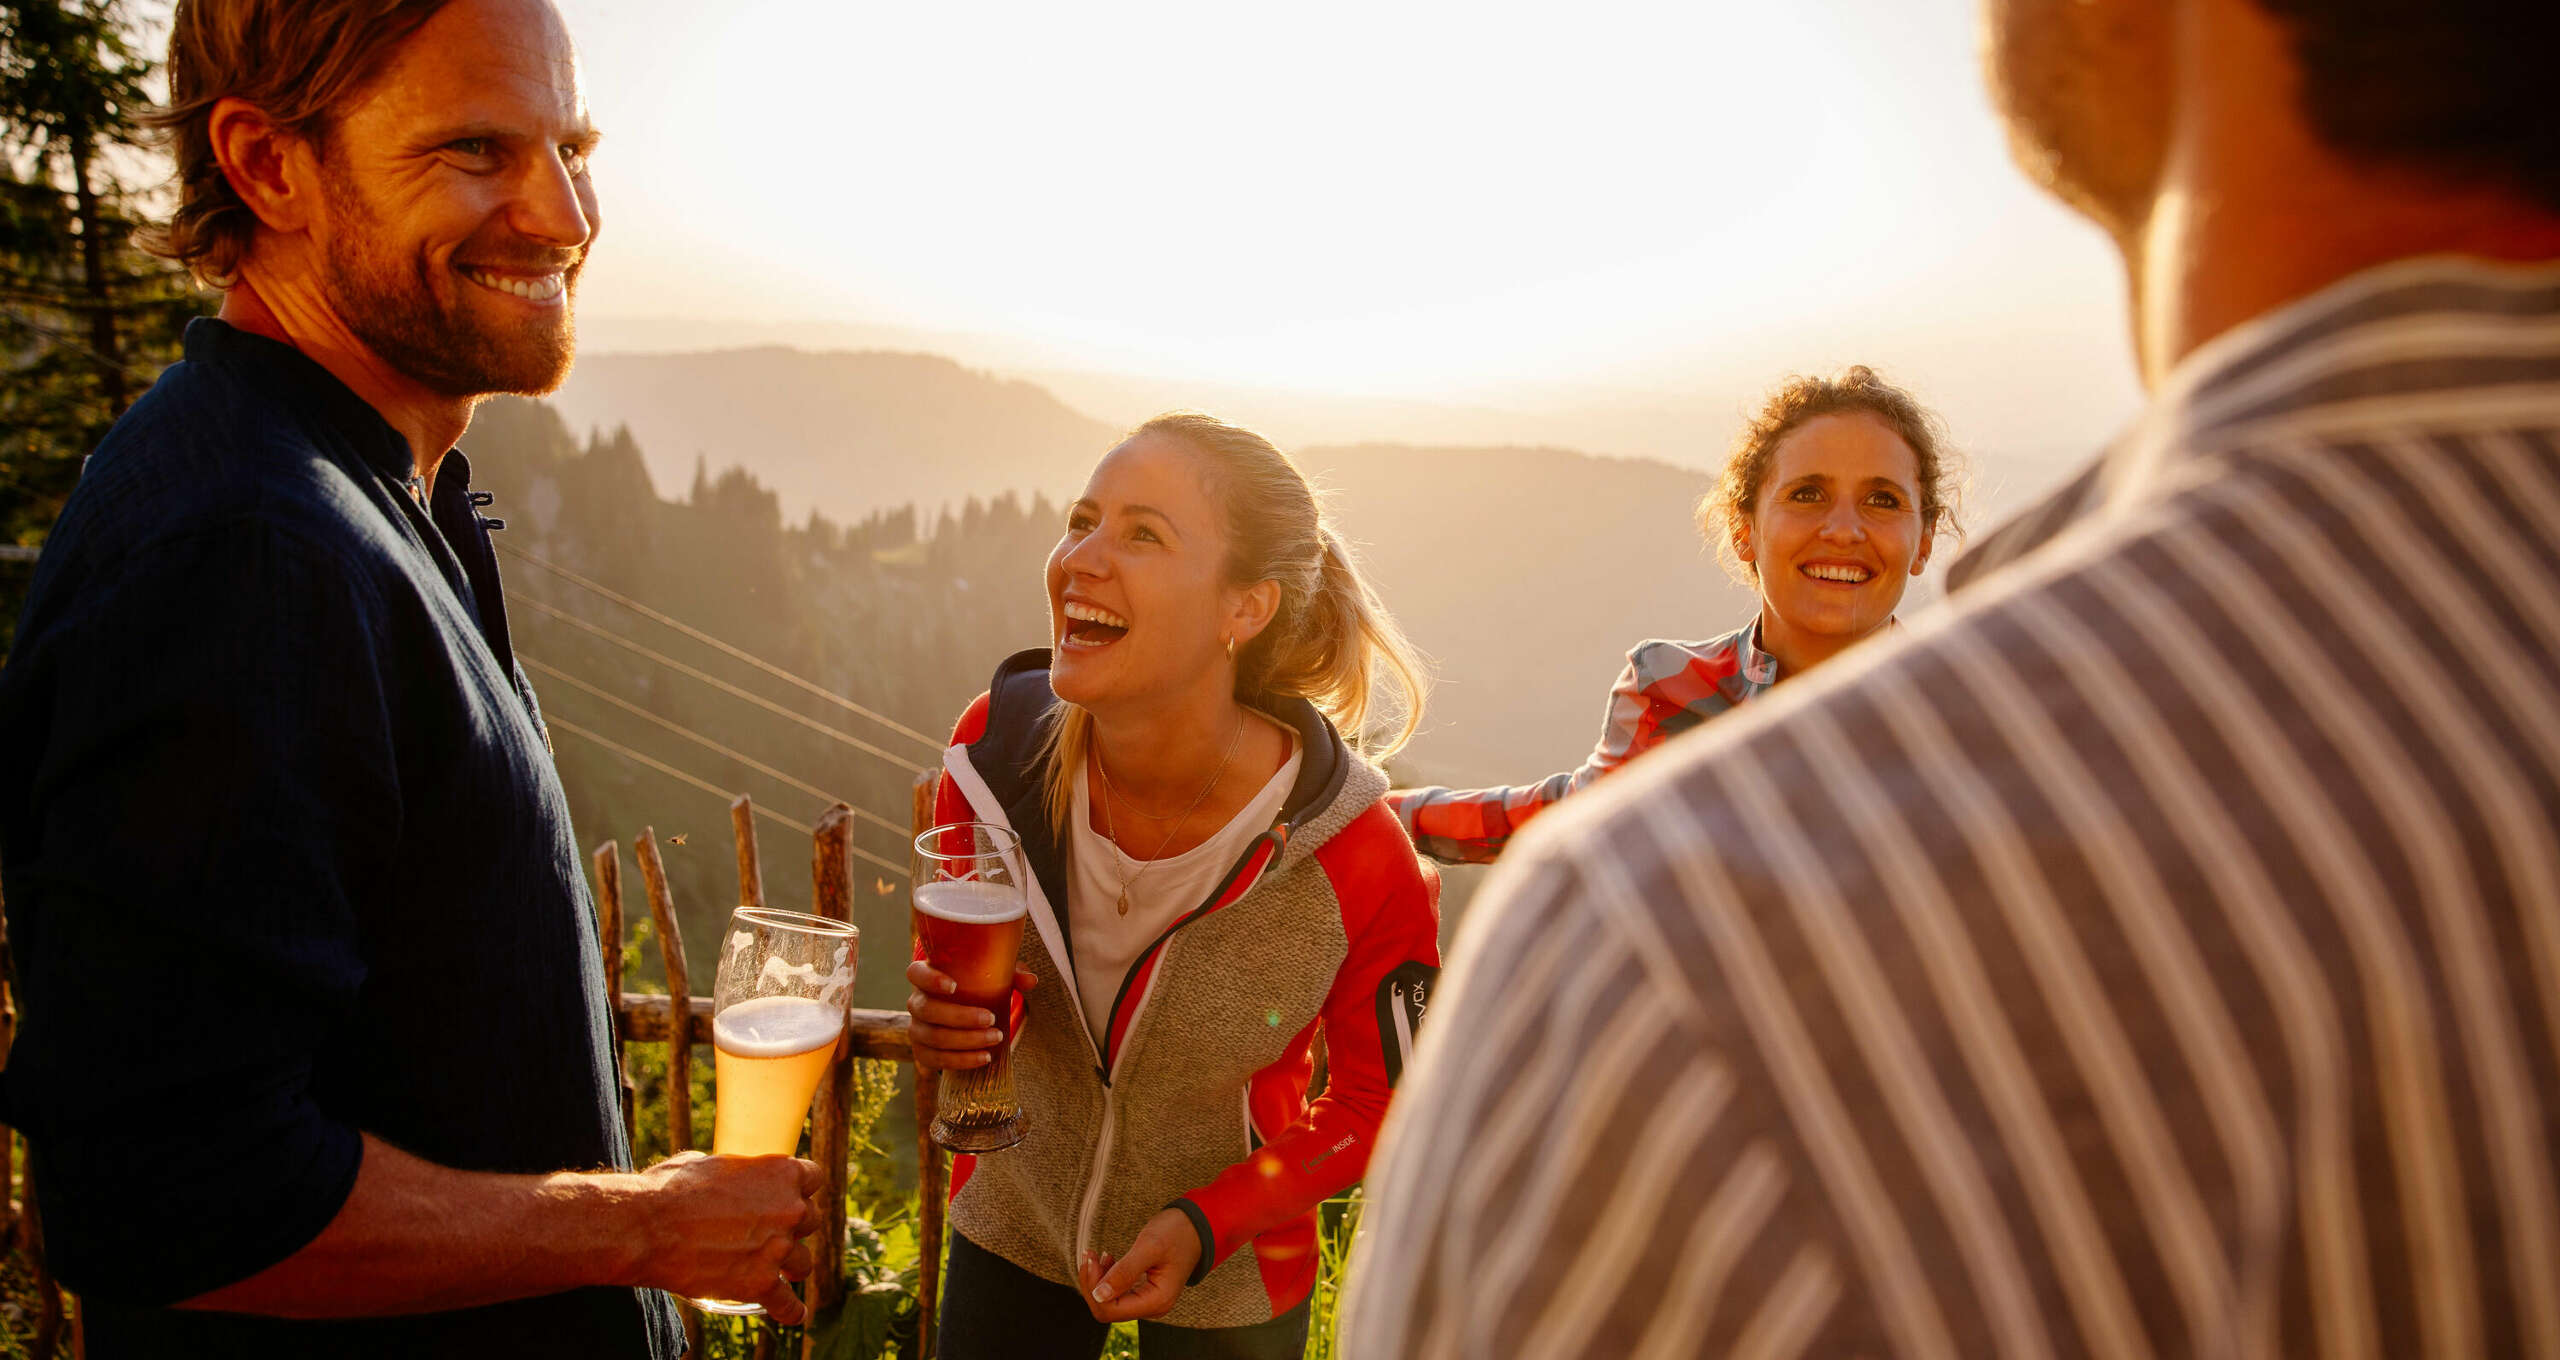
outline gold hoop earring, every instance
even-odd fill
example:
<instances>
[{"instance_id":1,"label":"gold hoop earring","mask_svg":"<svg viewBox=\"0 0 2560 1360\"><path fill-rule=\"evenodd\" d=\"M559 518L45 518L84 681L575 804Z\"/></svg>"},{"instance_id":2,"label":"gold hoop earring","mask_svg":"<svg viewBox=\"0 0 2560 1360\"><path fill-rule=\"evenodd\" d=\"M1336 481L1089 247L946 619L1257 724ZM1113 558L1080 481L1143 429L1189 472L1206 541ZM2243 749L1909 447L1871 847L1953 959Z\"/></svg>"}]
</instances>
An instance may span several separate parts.
<instances>
[{"instance_id":1,"label":"gold hoop earring","mask_svg":"<svg viewBox=\"0 0 2560 1360\"><path fill-rule=\"evenodd\" d=\"M1227 658L1231 663L1235 659L1237 646L1235 638L1231 635L1225 639L1225 651Z\"/></svg>"}]
</instances>

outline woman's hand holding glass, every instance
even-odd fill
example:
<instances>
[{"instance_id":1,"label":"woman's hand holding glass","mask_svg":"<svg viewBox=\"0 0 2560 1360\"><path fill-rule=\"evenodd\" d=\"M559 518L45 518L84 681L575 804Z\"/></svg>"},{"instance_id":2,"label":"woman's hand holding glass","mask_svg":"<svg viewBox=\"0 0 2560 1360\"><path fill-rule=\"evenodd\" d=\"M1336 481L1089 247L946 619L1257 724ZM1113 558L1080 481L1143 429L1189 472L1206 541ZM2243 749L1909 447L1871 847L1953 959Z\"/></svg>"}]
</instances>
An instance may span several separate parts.
<instances>
[{"instance_id":1,"label":"woman's hand holding glass","mask_svg":"<svg viewBox=\"0 0 2560 1360\"><path fill-rule=\"evenodd\" d=\"M968 1070L983 1066L992 1059L990 1051L1003 1039L996 1015L981 1007L944 999L957 990L957 982L921 959L910 963L905 973L913 988L906 1003L911 1019L909 1034L917 1067L924 1070ZM1029 991L1038 981L1032 973L1016 969L1013 983L1017 994Z\"/></svg>"}]
</instances>

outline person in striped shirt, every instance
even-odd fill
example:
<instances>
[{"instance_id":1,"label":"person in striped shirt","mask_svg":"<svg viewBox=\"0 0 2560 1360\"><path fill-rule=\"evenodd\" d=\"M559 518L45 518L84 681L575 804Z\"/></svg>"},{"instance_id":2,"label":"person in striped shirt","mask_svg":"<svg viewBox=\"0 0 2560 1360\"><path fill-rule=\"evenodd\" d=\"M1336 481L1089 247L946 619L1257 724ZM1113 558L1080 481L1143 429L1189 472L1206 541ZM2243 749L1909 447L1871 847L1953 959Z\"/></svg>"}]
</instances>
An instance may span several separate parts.
<instances>
[{"instance_id":1,"label":"person in striped shirt","mask_svg":"<svg viewBox=\"0 0 2560 1360\"><path fill-rule=\"evenodd\" d=\"M2021 161L2114 234L2129 265L2148 408L2087 476L1983 545L1948 607L1652 759L1534 827L1469 915L1372 1172L1340 1337L1347 1357L1992 1356L2560 1357L2560 106L2548 94L2560 5L2498 0L1994 0L1986 52Z\"/></svg>"},{"instance_id":2,"label":"person in striped shirt","mask_svg":"<svg viewBox=\"0 0 2560 1360\"><path fill-rule=\"evenodd\" d=\"M1760 594L1761 610L1740 628L1703 642L1648 640L1634 647L1611 693L1600 741L1581 766L1527 784L1460 790L1436 786L1393 790L1386 799L1422 853L1450 863L1491 863L1531 817L1656 747L1890 627L1907 583L1925 569L1937 533L1952 526L1958 474L1938 420L1908 393L1859 365L1832 377L1792 377L1772 395L1740 434L1716 486L1699 503L1699 525L1736 579Z\"/></svg>"}]
</instances>

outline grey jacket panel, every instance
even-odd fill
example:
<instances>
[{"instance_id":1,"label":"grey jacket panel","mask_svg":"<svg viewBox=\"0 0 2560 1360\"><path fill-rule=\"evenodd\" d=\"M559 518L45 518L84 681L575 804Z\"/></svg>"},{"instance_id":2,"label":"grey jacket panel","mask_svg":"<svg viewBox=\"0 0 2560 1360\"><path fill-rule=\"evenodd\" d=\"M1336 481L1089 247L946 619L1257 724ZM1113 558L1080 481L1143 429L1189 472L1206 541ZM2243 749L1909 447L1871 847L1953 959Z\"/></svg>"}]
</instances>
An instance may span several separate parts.
<instances>
[{"instance_id":1,"label":"grey jacket panel","mask_svg":"<svg viewBox=\"0 0 2560 1360\"><path fill-rule=\"evenodd\" d=\"M1074 1287L1079 1220L1089 1192L1096 1205L1085 1248L1122 1254L1152 1216L1245 1158L1253 1145L1246 1107L1248 1084L1316 1020L1349 953L1340 901L1314 853L1381 797L1388 780L1375 766L1357 760L1335 801L1309 818L1245 895L1183 927L1163 946L1148 988L1122 1002L1136 1009L1107 1089L1071 987L1037 931L1025 931L1023 966L1038 977L1014 1054L1017 1087L1030 1125L1023 1144L979 1158L953 1205L951 1224L971 1241L1044 1278ZM1247 1245L1186 1290L1164 1321L1189 1328L1251 1325L1274 1316L1252 1246ZM1110 1107L1110 1145L1102 1147L1106 1102Z\"/></svg>"}]
</instances>

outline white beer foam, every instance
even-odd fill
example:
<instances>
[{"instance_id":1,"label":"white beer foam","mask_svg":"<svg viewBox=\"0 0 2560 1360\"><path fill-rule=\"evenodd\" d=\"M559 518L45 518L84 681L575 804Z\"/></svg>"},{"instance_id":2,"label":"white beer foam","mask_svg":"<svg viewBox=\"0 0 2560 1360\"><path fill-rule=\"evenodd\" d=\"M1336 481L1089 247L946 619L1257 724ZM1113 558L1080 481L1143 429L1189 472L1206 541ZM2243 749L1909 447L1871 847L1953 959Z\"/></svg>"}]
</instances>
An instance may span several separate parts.
<instances>
[{"instance_id":1,"label":"white beer foam","mask_svg":"<svg viewBox=\"0 0 2560 1360\"><path fill-rule=\"evenodd\" d=\"M841 1006L801 997L767 996L737 1002L719 1012L714 1021L715 1047L732 1055L753 1058L775 1058L804 1053L835 1042L843 1027L844 1015Z\"/></svg>"},{"instance_id":2,"label":"white beer foam","mask_svg":"<svg viewBox=\"0 0 2560 1360\"><path fill-rule=\"evenodd\" d=\"M945 880L927 883L916 888L913 895L915 909L931 916L956 923L988 925L1001 924L1025 916L1027 909L1024 893L1007 886L982 882Z\"/></svg>"}]
</instances>

